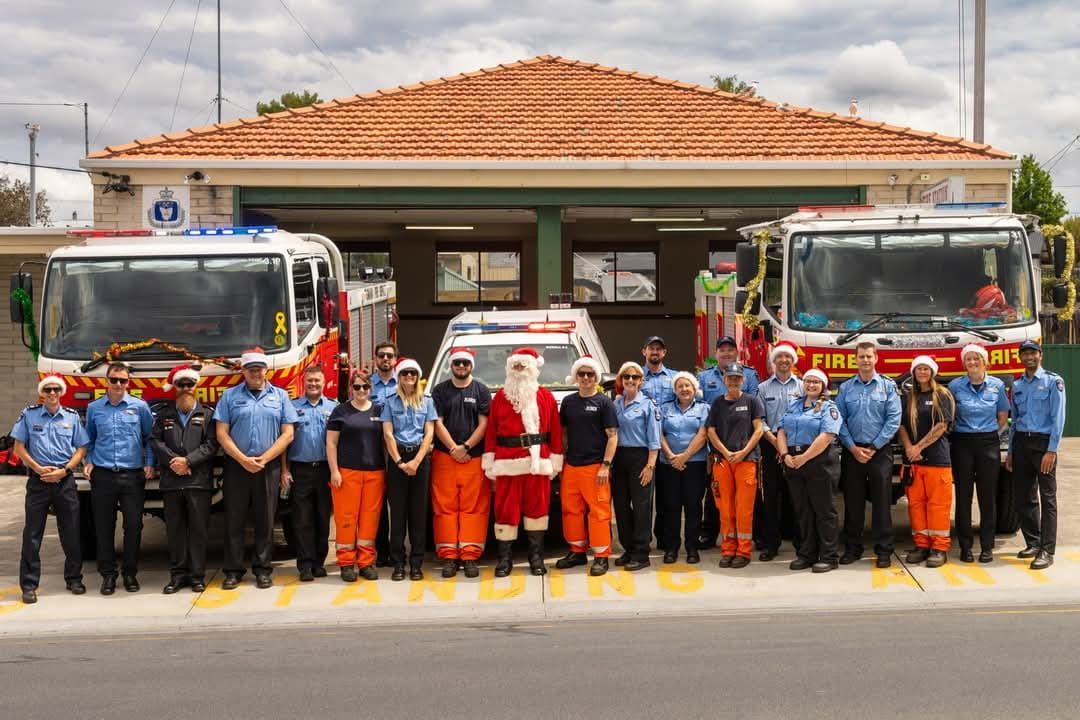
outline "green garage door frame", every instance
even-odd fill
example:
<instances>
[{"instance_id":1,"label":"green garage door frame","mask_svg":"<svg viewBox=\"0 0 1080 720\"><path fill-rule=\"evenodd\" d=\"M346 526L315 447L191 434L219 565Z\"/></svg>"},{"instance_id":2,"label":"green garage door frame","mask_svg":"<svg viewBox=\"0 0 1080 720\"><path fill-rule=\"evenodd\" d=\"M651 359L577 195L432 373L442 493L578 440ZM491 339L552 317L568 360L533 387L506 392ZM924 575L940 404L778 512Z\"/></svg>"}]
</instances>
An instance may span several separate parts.
<instances>
[{"instance_id":1,"label":"green garage door frame","mask_svg":"<svg viewBox=\"0 0 1080 720\"><path fill-rule=\"evenodd\" d=\"M1043 366L1063 377L1066 388L1066 419L1064 431L1064 435L1070 437L1080 436L1080 406L1076 405L1080 402L1080 345L1046 345L1044 349Z\"/></svg>"}]
</instances>

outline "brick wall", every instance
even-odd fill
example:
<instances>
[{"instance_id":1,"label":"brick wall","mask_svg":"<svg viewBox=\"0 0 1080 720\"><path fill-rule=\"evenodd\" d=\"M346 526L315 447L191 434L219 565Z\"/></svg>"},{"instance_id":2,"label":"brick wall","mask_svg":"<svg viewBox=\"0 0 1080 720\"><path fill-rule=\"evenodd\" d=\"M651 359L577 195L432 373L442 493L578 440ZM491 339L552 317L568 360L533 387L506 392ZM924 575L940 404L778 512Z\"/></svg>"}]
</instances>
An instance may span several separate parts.
<instances>
[{"instance_id":1,"label":"brick wall","mask_svg":"<svg viewBox=\"0 0 1080 720\"><path fill-rule=\"evenodd\" d=\"M96 229L140 228L145 226L145 219L142 215L142 186L133 186L136 195L111 192L103 195L99 186L94 187L94 223ZM190 188L191 207L188 209L190 225L194 227L214 227L229 226L233 224L233 191L231 186L220 186L193 184Z\"/></svg>"},{"instance_id":2,"label":"brick wall","mask_svg":"<svg viewBox=\"0 0 1080 720\"><path fill-rule=\"evenodd\" d=\"M907 185L896 184L896 186L882 185L872 185L868 187L867 198L868 204L879 205L917 203L921 202L921 193L930 188L934 184L915 184L911 186L910 193ZM1004 184L967 184L965 188L965 199L970 202L1008 202L1008 187Z\"/></svg>"},{"instance_id":3,"label":"brick wall","mask_svg":"<svg viewBox=\"0 0 1080 720\"><path fill-rule=\"evenodd\" d=\"M141 216L142 190L141 186L133 186L135 194L111 192L106 194L102 194L102 186L96 184L93 189L94 215L94 227L100 230L143 227L144 223Z\"/></svg>"},{"instance_id":4,"label":"brick wall","mask_svg":"<svg viewBox=\"0 0 1080 720\"><path fill-rule=\"evenodd\" d=\"M220 227L233 225L233 192L231 186L197 185L191 185L191 197L190 224L194 227Z\"/></svg>"},{"instance_id":5,"label":"brick wall","mask_svg":"<svg viewBox=\"0 0 1080 720\"><path fill-rule=\"evenodd\" d=\"M27 404L37 402L37 367L28 349L23 346L20 337L20 326L10 322L6 301L1 311L4 317L0 321L0 378L4 380L0 384L0 434L7 434L22 410ZM41 256L0 255L0 274L6 289L8 276L19 269L20 263L26 260L41 260ZM43 266L27 266L34 276L35 311L40 308Z\"/></svg>"}]
</instances>

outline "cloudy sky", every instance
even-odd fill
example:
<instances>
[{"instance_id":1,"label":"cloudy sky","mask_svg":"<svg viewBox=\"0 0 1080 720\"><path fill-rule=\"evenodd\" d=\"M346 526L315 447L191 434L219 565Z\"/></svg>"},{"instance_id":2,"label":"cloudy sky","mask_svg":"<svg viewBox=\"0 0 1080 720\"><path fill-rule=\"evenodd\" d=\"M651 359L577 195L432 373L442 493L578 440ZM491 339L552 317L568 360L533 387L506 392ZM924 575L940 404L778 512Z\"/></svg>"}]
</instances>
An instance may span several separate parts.
<instances>
[{"instance_id":1,"label":"cloudy sky","mask_svg":"<svg viewBox=\"0 0 1080 720\"><path fill-rule=\"evenodd\" d=\"M863 0L582 0L574 3L542 0L397 0L222 0L223 118L254 115L255 104L288 90L309 89L328 99L549 53L706 84L712 74L734 74L760 83L760 93L772 100L840 112L857 96L862 117L970 138L973 76L973 0L963 0L967 21L967 128L961 122L958 1L907 0L901 5ZM134 0L124 3L89 0L3 1L0 32L6 44L0 75L0 160L28 161L27 121L40 123L39 163L74 168L83 154L82 108L14 106L1 103L89 103L90 150L165 131L200 126L217 118L210 101L216 93L215 0L193 0ZM1075 80L1080 69L1080 4L1072 0L995 0L989 2L986 141L1015 154L1033 153L1045 164L1080 133L1080 97ZM54 220L92 214L89 182L76 173L39 171L39 181L49 193ZM1071 213L1080 214L1080 143L1051 168L1056 187L1066 195ZM0 174L26 177L27 169L0 164ZM161 29L132 76L158 25Z\"/></svg>"}]
</instances>

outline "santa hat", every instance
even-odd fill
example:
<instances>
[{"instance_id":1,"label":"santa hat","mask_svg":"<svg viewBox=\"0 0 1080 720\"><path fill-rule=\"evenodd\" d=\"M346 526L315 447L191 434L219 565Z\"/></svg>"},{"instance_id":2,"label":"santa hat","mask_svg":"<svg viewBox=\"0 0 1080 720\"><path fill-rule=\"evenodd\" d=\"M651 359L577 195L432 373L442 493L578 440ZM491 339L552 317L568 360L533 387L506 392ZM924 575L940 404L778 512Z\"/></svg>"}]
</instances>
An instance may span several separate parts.
<instances>
[{"instance_id":1,"label":"santa hat","mask_svg":"<svg viewBox=\"0 0 1080 720\"><path fill-rule=\"evenodd\" d=\"M44 395L43 389L48 386L58 386L61 388L60 397L66 394L68 387L61 373L57 372L52 372L44 375L39 381L37 388L39 395Z\"/></svg>"},{"instance_id":2,"label":"santa hat","mask_svg":"<svg viewBox=\"0 0 1080 720\"><path fill-rule=\"evenodd\" d=\"M963 360L968 354L973 353L980 355L984 362L988 362L988 351L982 345L971 343L964 346L961 352L961 360Z\"/></svg>"},{"instance_id":3,"label":"santa hat","mask_svg":"<svg viewBox=\"0 0 1080 720\"><path fill-rule=\"evenodd\" d=\"M830 383L828 376L821 370L817 368L812 368L804 373L803 378L804 381L811 378L817 379L822 383L825 388L828 388Z\"/></svg>"},{"instance_id":4,"label":"santa hat","mask_svg":"<svg viewBox=\"0 0 1080 720\"><path fill-rule=\"evenodd\" d=\"M576 384L578 370L585 368L592 369L598 380L603 373L602 367L596 359L590 355L583 355L576 360L571 367L570 374L566 377L565 382L571 385Z\"/></svg>"},{"instance_id":5,"label":"santa hat","mask_svg":"<svg viewBox=\"0 0 1080 720\"><path fill-rule=\"evenodd\" d=\"M623 363L619 369L618 374L620 377L629 370L636 370L637 374L644 375L644 371L641 365L634 361L628 361Z\"/></svg>"},{"instance_id":6,"label":"santa hat","mask_svg":"<svg viewBox=\"0 0 1080 720\"><path fill-rule=\"evenodd\" d=\"M933 375L936 376L938 372L938 365L934 359L928 355L921 355L914 358L911 365L912 375L917 366L924 365L931 369Z\"/></svg>"},{"instance_id":7,"label":"santa hat","mask_svg":"<svg viewBox=\"0 0 1080 720\"><path fill-rule=\"evenodd\" d=\"M464 347L457 347L450 350L449 362L452 363L458 360L465 360L475 365L475 351L470 348Z\"/></svg>"},{"instance_id":8,"label":"santa hat","mask_svg":"<svg viewBox=\"0 0 1080 720\"><path fill-rule=\"evenodd\" d=\"M690 383L694 390L694 395L699 398L702 394L698 378L691 373L686 371L679 371L674 375L672 385L673 388L680 380L685 380Z\"/></svg>"},{"instance_id":9,"label":"santa hat","mask_svg":"<svg viewBox=\"0 0 1080 720\"><path fill-rule=\"evenodd\" d=\"M254 348L244 351L241 356L241 367L246 368L254 366L268 367L268 359L262 348L258 347Z\"/></svg>"},{"instance_id":10,"label":"santa hat","mask_svg":"<svg viewBox=\"0 0 1080 720\"><path fill-rule=\"evenodd\" d=\"M422 375L422 370L419 364L415 359L403 357L396 362L394 369L394 376L395 380L402 371L411 369L416 371L419 379Z\"/></svg>"},{"instance_id":11,"label":"santa hat","mask_svg":"<svg viewBox=\"0 0 1080 720\"><path fill-rule=\"evenodd\" d=\"M786 354L790 356L793 362L798 362L798 346L789 341L781 341L774 346L770 353L770 363L774 363L778 354Z\"/></svg>"},{"instance_id":12,"label":"santa hat","mask_svg":"<svg viewBox=\"0 0 1080 720\"><path fill-rule=\"evenodd\" d=\"M544 364L544 358L534 349L530 347L521 347L512 351L511 355L507 359L506 367L509 369L515 362L522 362L533 365L540 369Z\"/></svg>"},{"instance_id":13,"label":"santa hat","mask_svg":"<svg viewBox=\"0 0 1080 720\"><path fill-rule=\"evenodd\" d=\"M200 377L200 373L190 364L182 364L172 368L167 377L166 382L162 385L164 392L171 392L177 382L184 379L191 380L198 384Z\"/></svg>"}]
</instances>

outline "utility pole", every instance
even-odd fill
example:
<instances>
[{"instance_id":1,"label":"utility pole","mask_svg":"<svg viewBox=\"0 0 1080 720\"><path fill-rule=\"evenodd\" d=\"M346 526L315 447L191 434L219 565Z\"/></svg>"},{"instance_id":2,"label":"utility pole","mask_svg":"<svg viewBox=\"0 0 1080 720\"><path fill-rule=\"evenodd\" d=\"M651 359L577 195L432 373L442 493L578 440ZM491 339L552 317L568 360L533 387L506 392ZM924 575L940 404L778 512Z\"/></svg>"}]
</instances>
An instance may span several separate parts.
<instances>
[{"instance_id":1,"label":"utility pole","mask_svg":"<svg viewBox=\"0 0 1080 720\"><path fill-rule=\"evenodd\" d=\"M222 123L222 99L221 76L221 0L217 0L217 94L216 98L217 106L217 117L218 123Z\"/></svg>"},{"instance_id":2,"label":"utility pole","mask_svg":"<svg viewBox=\"0 0 1080 720\"><path fill-rule=\"evenodd\" d=\"M973 136L974 143L984 143L985 91L986 36L986 0L974 0L975 14L974 91Z\"/></svg>"},{"instance_id":3,"label":"utility pole","mask_svg":"<svg viewBox=\"0 0 1080 720\"><path fill-rule=\"evenodd\" d=\"M29 173L29 224L31 227L36 226L37 222L36 199L36 140L41 127L36 123L26 123L25 126L29 133L30 168Z\"/></svg>"},{"instance_id":4,"label":"utility pole","mask_svg":"<svg viewBox=\"0 0 1080 720\"><path fill-rule=\"evenodd\" d=\"M89 156L89 144L88 121L88 102L83 102L84 126L84 144L85 156Z\"/></svg>"}]
</instances>

